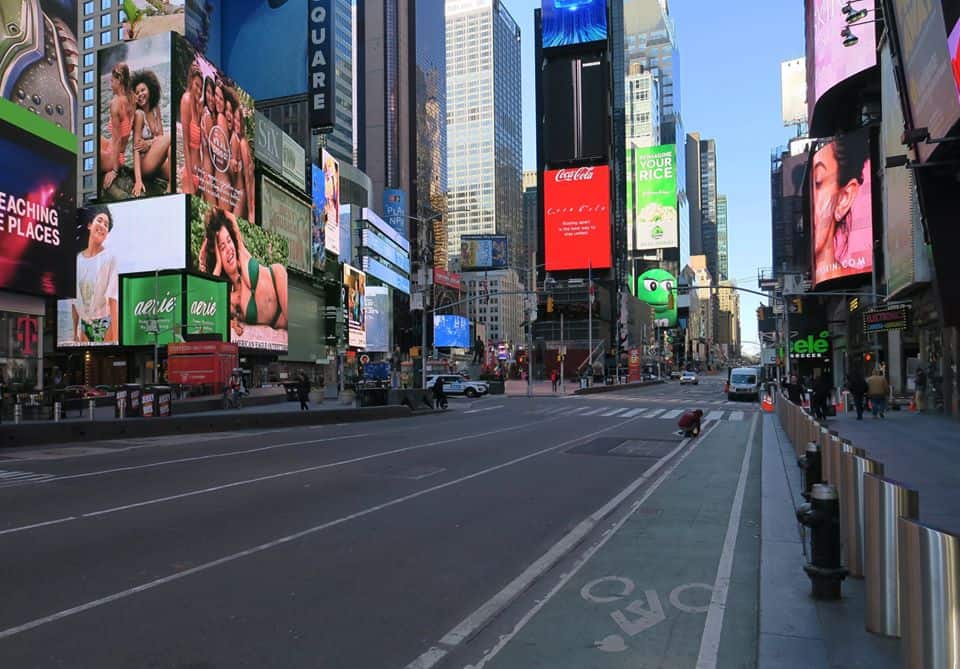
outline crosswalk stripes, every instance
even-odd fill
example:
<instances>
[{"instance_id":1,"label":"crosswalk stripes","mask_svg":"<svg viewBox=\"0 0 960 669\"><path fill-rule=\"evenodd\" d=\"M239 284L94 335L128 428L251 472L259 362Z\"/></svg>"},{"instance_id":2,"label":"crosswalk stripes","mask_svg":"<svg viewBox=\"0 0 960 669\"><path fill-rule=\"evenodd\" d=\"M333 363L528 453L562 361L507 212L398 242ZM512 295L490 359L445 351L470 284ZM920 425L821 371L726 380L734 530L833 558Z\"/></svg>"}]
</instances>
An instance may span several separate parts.
<instances>
[{"instance_id":1,"label":"crosswalk stripes","mask_svg":"<svg viewBox=\"0 0 960 669\"><path fill-rule=\"evenodd\" d=\"M643 415L644 418L652 418L656 417L665 411L664 409L655 409Z\"/></svg>"},{"instance_id":2,"label":"crosswalk stripes","mask_svg":"<svg viewBox=\"0 0 960 669\"><path fill-rule=\"evenodd\" d=\"M626 408L619 408L599 414L604 417L609 417L614 416L622 412L626 411Z\"/></svg>"},{"instance_id":3,"label":"crosswalk stripes","mask_svg":"<svg viewBox=\"0 0 960 669\"><path fill-rule=\"evenodd\" d=\"M594 406L592 403L577 407L549 407L532 410L533 414L556 417L567 416L626 419L641 418L646 419L675 420L688 409L674 409L643 407L618 407L610 405ZM735 410L711 409L706 411L703 417L703 422L716 421L742 422L745 418L746 412L742 410ZM0 477L0 486L4 482Z\"/></svg>"},{"instance_id":4,"label":"crosswalk stripes","mask_svg":"<svg viewBox=\"0 0 960 669\"><path fill-rule=\"evenodd\" d=\"M607 407L602 407L600 408L584 412L579 415L585 416L589 416L597 414L603 412L607 410Z\"/></svg>"},{"instance_id":5,"label":"crosswalk stripes","mask_svg":"<svg viewBox=\"0 0 960 669\"><path fill-rule=\"evenodd\" d=\"M679 417L685 410L679 409L675 409L667 412L660 416L661 419L671 419Z\"/></svg>"},{"instance_id":6,"label":"crosswalk stripes","mask_svg":"<svg viewBox=\"0 0 960 669\"><path fill-rule=\"evenodd\" d=\"M744 418L744 411L730 411L729 421L742 421Z\"/></svg>"},{"instance_id":7,"label":"crosswalk stripes","mask_svg":"<svg viewBox=\"0 0 960 669\"><path fill-rule=\"evenodd\" d=\"M49 480L57 477L52 474L47 474L15 470L0 470L0 487L30 482L31 483Z\"/></svg>"},{"instance_id":8,"label":"crosswalk stripes","mask_svg":"<svg viewBox=\"0 0 960 669\"><path fill-rule=\"evenodd\" d=\"M636 408L628 411L620 417L627 418L631 418L647 410L644 408Z\"/></svg>"},{"instance_id":9,"label":"crosswalk stripes","mask_svg":"<svg viewBox=\"0 0 960 669\"><path fill-rule=\"evenodd\" d=\"M720 410L721 411L715 410L707 413L702 417L703 422L715 420L719 421L723 419L724 411Z\"/></svg>"}]
</instances>

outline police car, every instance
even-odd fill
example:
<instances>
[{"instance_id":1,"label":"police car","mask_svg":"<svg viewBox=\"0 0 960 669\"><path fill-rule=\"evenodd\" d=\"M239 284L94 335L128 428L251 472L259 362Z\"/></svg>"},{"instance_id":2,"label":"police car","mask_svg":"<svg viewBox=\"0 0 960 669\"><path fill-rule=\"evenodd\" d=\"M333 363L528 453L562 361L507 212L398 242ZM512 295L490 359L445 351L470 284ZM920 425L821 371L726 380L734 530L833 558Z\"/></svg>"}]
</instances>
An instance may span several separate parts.
<instances>
[{"instance_id":1,"label":"police car","mask_svg":"<svg viewBox=\"0 0 960 669\"><path fill-rule=\"evenodd\" d=\"M438 378L443 378L443 393L450 395L465 395L466 397L473 398L487 394L489 390L488 384L482 381L476 381L468 380L459 375L432 375L427 377L426 382L426 388L432 390Z\"/></svg>"}]
</instances>

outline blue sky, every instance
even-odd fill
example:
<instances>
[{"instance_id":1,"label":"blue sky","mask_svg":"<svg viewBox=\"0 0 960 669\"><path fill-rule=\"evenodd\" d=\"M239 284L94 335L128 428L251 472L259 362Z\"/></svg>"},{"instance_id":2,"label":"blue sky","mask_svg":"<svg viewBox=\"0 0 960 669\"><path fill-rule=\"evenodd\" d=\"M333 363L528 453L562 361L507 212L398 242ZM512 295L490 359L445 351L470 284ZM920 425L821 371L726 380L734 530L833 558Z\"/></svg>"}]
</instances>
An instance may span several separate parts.
<instances>
[{"instance_id":1,"label":"blue sky","mask_svg":"<svg viewBox=\"0 0 960 669\"><path fill-rule=\"evenodd\" d=\"M700 132L702 137L717 140L719 192L728 196L730 277L746 288L757 289L757 269L771 265L769 171L771 150L786 143L793 131L782 126L780 107L780 62L804 55L803 4L800 0L781 0L761 4L746 2L713 2L706 0L674 0L668 4L676 25L680 54L682 115L686 132ZM524 169L535 169L535 118L533 44L533 12L540 0L503 0L520 26L523 54ZM755 311L761 300L756 295L741 294L742 337L745 342L757 340Z\"/></svg>"}]
</instances>

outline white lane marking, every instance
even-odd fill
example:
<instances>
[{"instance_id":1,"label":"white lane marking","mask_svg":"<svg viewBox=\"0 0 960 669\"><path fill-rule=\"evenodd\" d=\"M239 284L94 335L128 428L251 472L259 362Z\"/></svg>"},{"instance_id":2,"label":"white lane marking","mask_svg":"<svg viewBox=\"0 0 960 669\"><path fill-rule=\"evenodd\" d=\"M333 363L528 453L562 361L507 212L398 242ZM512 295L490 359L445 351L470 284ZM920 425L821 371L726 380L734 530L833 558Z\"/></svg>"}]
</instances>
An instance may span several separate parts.
<instances>
[{"instance_id":1,"label":"white lane marking","mask_svg":"<svg viewBox=\"0 0 960 669\"><path fill-rule=\"evenodd\" d=\"M621 424L599 430L478 471L465 476L387 501L289 535L284 536L191 568L100 598L0 631L0 640L37 628L49 623L78 614L187 577L270 549L375 513L423 496L488 474L592 438L596 434L619 428ZM483 436L516 428L512 427L472 436ZM468 437L457 437L440 443L463 440Z\"/></svg>"},{"instance_id":2,"label":"white lane marking","mask_svg":"<svg viewBox=\"0 0 960 669\"><path fill-rule=\"evenodd\" d=\"M683 409L674 409L667 412L660 416L660 419L671 419L679 417L683 413Z\"/></svg>"},{"instance_id":3,"label":"white lane marking","mask_svg":"<svg viewBox=\"0 0 960 669\"><path fill-rule=\"evenodd\" d=\"M487 651L476 665L470 666L466 669L483 669L526 625L587 563L622 527L689 455L693 453L715 426L709 426L700 436L692 441L693 446L677 458L651 485L644 493L640 499L633 503L627 513L603 533L602 537L580 555L569 571L561 575L554 587L535 603L521 618L509 632L499 637L497 643ZM626 490L616 497L619 503L630 494ZM677 452L691 440L685 440L672 452ZM430 665L423 665L420 669L429 669Z\"/></svg>"},{"instance_id":4,"label":"white lane marking","mask_svg":"<svg viewBox=\"0 0 960 669\"><path fill-rule=\"evenodd\" d=\"M665 409L654 409L644 415L643 417L646 418L653 418L659 415L665 411Z\"/></svg>"},{"instance_id":5,"label":"white lane marking","mask_svg":"<svg viewBox=\"0 0 960 669\"><path fill-rule=\"evenodd\" d=\"M592 409L588 406L583 406L577 408L570 412L571 414L575 414L584 415L584 412L589 411Z\"/></svg>"},{"instance_id":6,"label":"white lane marking","mask_svg":"<svg viewBox=\"0 0 960 669\"><path fill-rule=\"evenodd\" d=\"M627 418L631 418L640 414L647 410L646 408L636 408L628 411L624 413L622 417Z\"/></svg>"},{"instance_id":7,"label":"white lane marking","mask_svg":"<svg viewBox=\"0 0 960 669\"><path fill-rule=\"evenodd\" d=\"M618 408L613 410L605 412L600 415L603 417L609 417L614 416L627 410L624 408Z\"/></svg>"},{"instance_id":8,"label":"white lane marking","mask_svg":"<svg viewBox=\"0 0 960 669\"><path fill-rule=\"evenodd\" d=\"M707 613L703 636L702 635L696 669L714 669L717 665L726 602L732 571L734 556L742 513L745 488L749 472L750 462L758 419L756 413L752 421L747 443L741 466L735 495L731 510L722 551L713 588L713 592Z\"/></svg>"},{"instance_id":9,"label":"white lane marking","mask_svg":"<svg viewBox=\"0 0 960 669\"><path fill-rule=\"evenodd\" d=\"M723 418L725 412L722 410L714 410L706 414L703 418L703 422L710 421L721 421Z\"/></svg>"},{"instance_id":10,"label":"white lane marking","mask_svg":"<svg viewBox=\"0 0 960 669\"><path fill-rule=\"evenodd\" d=\"M744 412L738 410L736 411L731 411L728 420L731 421L742 421L744 417Z\"/></svg>"},{"instance_id":11,"label":"white lane marking","mask_svg":"<svg viewBox=\"0 0 960 669\"><path fill-rule=\"evenodd\" d=\"M32 472L19 471L11 470L0 470L0 479L12 479L21 478L25 476L31 476L36 475Z\"/></svg>"},{"instance_id":12,"label":"white lane marking","mask_svg":"<svg viewBox=\"0 0 960 669\"><path fill-rule=\"evenodd\" d=\"M606 410L607 410L607 407L601 407L596 409L595 409L579 414L582 416L588 416L597 414Z\"/></svg>"},{"instance_id":13,"label":"white lane marking","mask_svg":"<svg viewBox=\"0 0 960 669\"><path fill-rule=\"evenodd\" d=\"M473 409L462 412L465 414L472 414L503 408L505 405L495 405L493 406L485 407L477 409Z\"/></svg>"},{"instance_id":14,"label":"white lane marking","mask_svg":"<svg viewBox=\"0 0 960 669\"><path fill-rule=\"evenodd\" d=\"M263 476L147 500L58 519L29 525L0 530L0 536L24 531L38 527L100 516L141 507L173 501L216 492L246 485L338 467L378 458L412 451L434 446L510 431L538 424L534 421L515 426L442 440L424 443L333 462Z\"/></svg>"}]
</instances>

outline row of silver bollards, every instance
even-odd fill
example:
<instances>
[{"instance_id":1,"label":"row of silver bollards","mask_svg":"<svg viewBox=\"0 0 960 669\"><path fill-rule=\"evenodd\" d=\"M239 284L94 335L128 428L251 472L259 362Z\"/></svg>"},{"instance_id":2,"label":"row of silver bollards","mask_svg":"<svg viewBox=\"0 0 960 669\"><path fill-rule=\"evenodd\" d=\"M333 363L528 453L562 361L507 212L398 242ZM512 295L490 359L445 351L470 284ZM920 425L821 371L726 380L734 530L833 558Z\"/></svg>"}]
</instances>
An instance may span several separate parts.
<instances>
[{"instance_id":1,"label":"row of silver bollards","mask_svg":"<svg viewBox=\"0 0 960 669\"><path fill-rule=\"evenodd\" d=\"M805 479L805 494L812 502L798 510L798 518L812 529L811 538L820 542L820 547L811 546L812 564L806 567L812 581L814 596L839 597L841 581L848 572L851 577L866 579L866 629L873 634L903 638L903 664L910 669L939 669L960 667L960 537L919 522L919 493L900 481L885 477L883 462L867 457L866 452L819 424L801 408L780 395L775 409L795 448ZM823 518L835 512L839 528ZM829 529L840 545L832 547Z\"/></svg>"}]
</instances>

